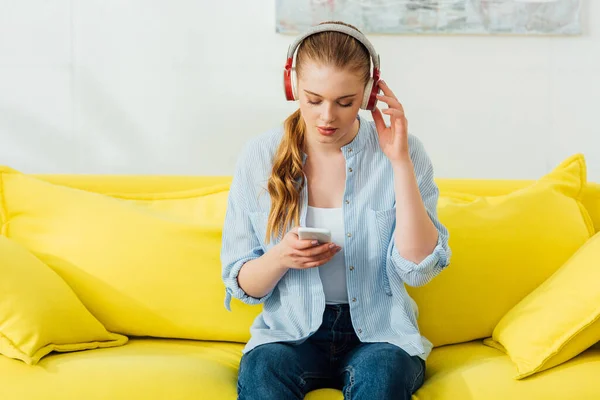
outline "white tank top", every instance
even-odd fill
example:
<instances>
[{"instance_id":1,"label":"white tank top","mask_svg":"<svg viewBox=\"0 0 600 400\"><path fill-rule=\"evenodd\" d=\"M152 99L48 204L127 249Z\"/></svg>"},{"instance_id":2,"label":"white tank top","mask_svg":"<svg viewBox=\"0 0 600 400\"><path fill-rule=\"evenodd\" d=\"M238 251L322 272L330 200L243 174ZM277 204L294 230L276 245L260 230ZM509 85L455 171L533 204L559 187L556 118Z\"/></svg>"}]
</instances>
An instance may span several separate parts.
<instances>
[{"instance_id":1,"label":"white tank top","mask_svg":"<svg viewBox=\"0 0 600 400\"><path fill-rule=\"evenodd\" d=\"M320 276L324 289L326 304L347 304L348 300L344 251L344 227L343 212L342 208L319 208L308 206L306 218L306 227L327 228L331 230L332 236L332 242L342 247L342 250L335 255L328 263L318 267Z\"/></svg>"}]
</instances>

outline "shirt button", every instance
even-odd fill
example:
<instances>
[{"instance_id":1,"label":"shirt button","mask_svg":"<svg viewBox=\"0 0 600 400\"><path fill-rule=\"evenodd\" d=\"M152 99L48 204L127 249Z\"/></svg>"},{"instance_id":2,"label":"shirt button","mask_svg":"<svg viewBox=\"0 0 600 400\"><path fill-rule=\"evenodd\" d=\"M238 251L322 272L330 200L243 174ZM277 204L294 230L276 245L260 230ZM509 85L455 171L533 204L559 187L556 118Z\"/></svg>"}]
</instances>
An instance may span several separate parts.
<instances>
[{"instance_id":1,"label":"shirt button","mask_svg":"<svg viewBox=\"0 0 600 400\"><path fill-rule=\"evenodd\" d=\"M349 268L351 272L352 271L354 270L354 266L350 266Z\"/></svg>"},{"instance_id":2,"label":"shirt button","mask_svg":"<svg viewBox=\"0 0 600 400\"><path fill-rule=\"evenodd\" d=\"M350 201L349 200L345 200L346 205L347 204L350 204Z\"/></svg>"},{"instance_id":3,"label":"shirt button","mask_svg":"<svg viewBox=\"0 0 600 400\"><path fill-rule=\"evenodd\" d=\"M352 152L352 148L348 148L348 152Z\"/></svg>"},{"instance_id":4,"label":"shirt button","mask_svg":"<svg viewBox=\"0 0 600 400\"><path fill-rule=\"evenodd\" d=\"M358 329L358 332L359 334L362 333L362 329Z\"/></svg>"},{"instance_id":5,"label":"shirt button","mask_svg":"<svg viewBox=\"0 0 600 400\"><path fill-rule=\"evenodd\" d=\"M351 172L353 171L352 168L348 168L348 171Z\"/></svg>"},{"instance_id":6,"label":"shirt button","mask_svg":"<svg viewBox=\"0 0 600 400\"><path fill-rule=\"evenodd\" d=\"M347 233L347 237L351 237L353 235L351 233Z\"/></svg>"},{"instance_id":7,"label":"shirt button","mask_svg":"<svg viewBox=\"0 0 600 400\"><path fill-rule=\"evenodd\" d=\"M352 298L352 302L356 302L356 298Z\"/></svg>"}]
</instances>

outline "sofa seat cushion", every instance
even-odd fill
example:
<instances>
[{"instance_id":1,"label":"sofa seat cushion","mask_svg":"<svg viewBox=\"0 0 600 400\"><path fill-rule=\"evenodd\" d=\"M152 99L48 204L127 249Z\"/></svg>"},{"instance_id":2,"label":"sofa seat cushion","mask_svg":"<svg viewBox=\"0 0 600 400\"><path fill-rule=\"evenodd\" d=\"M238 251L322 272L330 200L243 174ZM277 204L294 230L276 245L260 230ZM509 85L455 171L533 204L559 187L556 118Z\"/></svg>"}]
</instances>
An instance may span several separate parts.
<instances>
[{"instance_id":1,"label":"sofa seat cushion","mask_svg":"<svg viewBox=\"0 0 600 400\"><path fill-rule=\"evenodd\" d=\"M69 353L51 353L34 366L6 357L0 357L0 374L2 381L0 388L0 400L24 400L43 399L48 400L81 399L91 400L172 399L236 399L237 372L243 344L167 339L141 339L137 338L120 347Z\"/></svg>"},{"instance_id":2,"label":"sofa seat cushion","mask_svg":"<svg viewBox=\"0 0 600 400\"><path fill-rule=\"evenodd\" d=\"M480 340L435 348L428 359L425 384L421 388L413 400L467 400L474 399L497 400L527 400L600 399L600 386L597 379L600 375L600 343L594 346L564 364L521 380L514 379L515 368L509 357L500 351L484 345Z\"/></svg>"},{"instance_id":3,"label":"sofa seat cushion","mask_svg":"<svg viewBox=\"0 0 600 400\"><path fill-rule=\"evenodd\" d=\"M207 399L214 400L230 400L236 398L237 377L243 344L220 342L168 339L133 338L123 347L71 353L50 353L34 367L6 357L0 357L0 374L3 378L0 387L0 400L30 400L39 399L52 400L75 399L98 400L129 400L133 399L156 400L170 399L189 400ZM332 389L319 389L308 394L305 400L344 400L341 391Z\"/></svg>"},{"instance_id":4,"label":"sofa seat cushion","mask_svg":"<svg viewBox=\"0 0 600 400\"><path fill-rule=\"evenodd\" d=\"M0 398L4 400L29 400L42 398L48 400L84 398L90 400L102 399L121 400L140 398L147 400L171 398L176 399L207 399L216 400L236 398L237 373L243 345L234 343L193 341L189 340L132 338L125 346L70 353L52 353L33 366L5 357L0 357L0 376L4 377L0 389ZM522 380L514 380L514 366L505 354L477 341L435 348L429 358L425 383L412 400L478 399L487 400L595 399L600 398L600 387L594 378L600 375L600 343L566 363ZM320 389L307 394L306 400L343 400L342 392L331 389Z\"/></svg>"}]
</instances>

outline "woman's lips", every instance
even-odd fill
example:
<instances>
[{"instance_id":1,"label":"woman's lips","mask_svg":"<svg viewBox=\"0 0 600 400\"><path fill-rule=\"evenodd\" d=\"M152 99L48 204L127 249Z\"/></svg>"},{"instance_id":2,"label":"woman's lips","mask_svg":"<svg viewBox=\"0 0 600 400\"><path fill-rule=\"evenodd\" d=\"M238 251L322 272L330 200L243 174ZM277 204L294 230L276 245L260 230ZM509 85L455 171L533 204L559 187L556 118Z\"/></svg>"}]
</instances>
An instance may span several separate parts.
<instances>
[{"instance_id":1,"label":"woman's lips","mask_svg":"<svg viewBox=\"0 0 600 400\"><path fill-rule=\"evenodd\" d=\"M323 135L328 136L333 135L337 130L337 128L327 127L317 127L318 131Z\"/></svg>"}]
</instances>

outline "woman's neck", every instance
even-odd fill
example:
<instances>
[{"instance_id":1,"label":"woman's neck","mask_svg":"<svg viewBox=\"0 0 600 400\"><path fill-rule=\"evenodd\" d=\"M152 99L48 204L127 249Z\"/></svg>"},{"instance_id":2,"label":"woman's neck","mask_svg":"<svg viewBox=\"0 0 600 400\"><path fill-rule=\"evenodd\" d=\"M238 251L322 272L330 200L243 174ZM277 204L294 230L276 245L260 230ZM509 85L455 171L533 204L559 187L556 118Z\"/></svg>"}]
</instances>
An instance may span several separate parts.
<instances>
[{"instance_id":1,"label":"woman's neck","mask_svg":"<svg viewBox=\"0 0 600 400\"><path fill-rule=\"evenodd\" d=\"M353 125L349 134L343 136L339 141L331 143L320 143L315 140L311 140L311 136L307 136L305 142L305 151L309 157L312 156L328 156L340 154L342 147L353 141L358 133L360 126L360 122L357 118Z\"/></svg>"}]
</instances>

